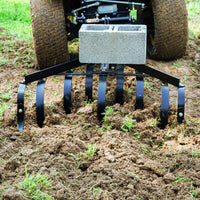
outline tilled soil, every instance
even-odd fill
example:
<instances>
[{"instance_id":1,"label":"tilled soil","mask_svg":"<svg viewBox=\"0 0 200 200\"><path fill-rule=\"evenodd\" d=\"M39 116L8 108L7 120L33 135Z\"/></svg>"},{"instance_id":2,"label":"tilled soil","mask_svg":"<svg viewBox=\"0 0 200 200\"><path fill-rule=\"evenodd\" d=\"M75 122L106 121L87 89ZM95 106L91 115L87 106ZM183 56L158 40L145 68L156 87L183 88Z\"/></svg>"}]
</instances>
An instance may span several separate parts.
<instances>
[{"instance_id":1,"label":"tilled soil","mask_svg":"<svg viewBox=\"0 0 200 200\"><path fill-rule=\"evenodd\" d=\"M200 62L198 48L200 44L200 39L192 42L189 46L185 57L176 61L164 62L147 60L147 64L180 78L182 83L186 85L186 114L184 122L180 125L176 122L177 88L170 85L170 113L168 125L163 129L159 127L160 97L160 81L153 78L146 78L145 85L144 109L135 111L135 77L126 77L124 85L124 105L114 104L116 79L113 75L109 77L107 92L107 103L114 111L104 123L97 120L97 102L88 103L85 94L85 76L73 77L71 114L66 115L63 106L63 77L49 77L45 87L45 119L43 128L39 128L36 123L35 110L36 83L28 85L25 97L25 124L23 132L18 132L16 121L16 106L18 86L24 75L35 71L34 66L33 44L22 41L18 41L1 35L1 41L9 41L1 51L0 57L5 60L0 64L0 81L1 95L3 91L9 95L9 99L0 98L0 106L6 103L7 107L2 113L0 132L0 194L2 200L29 199L35 199L29 194L25 194L19 184L26 178L25 167L27 168L27 173L35 175L39 173L48 175L52 182L52 188L42 188L42 191L52 196L52 199L65 200L65 199L82 200L88 199L115 200L121 199L134 200L141 199L146 200L171 199L200 199L200 116L200 83L199 76L200 70L199 66ZM132 119L133 128L126 132L121 129L126 119ZM94 100L97 100L98 88L98 76L94 76ZM88 154L88 145L96 146L97 150L92 154ZM126 66L126 72L135 73L133 69ZM85 65L76 70L85 72Z\"/></svg>"}]
</instances>

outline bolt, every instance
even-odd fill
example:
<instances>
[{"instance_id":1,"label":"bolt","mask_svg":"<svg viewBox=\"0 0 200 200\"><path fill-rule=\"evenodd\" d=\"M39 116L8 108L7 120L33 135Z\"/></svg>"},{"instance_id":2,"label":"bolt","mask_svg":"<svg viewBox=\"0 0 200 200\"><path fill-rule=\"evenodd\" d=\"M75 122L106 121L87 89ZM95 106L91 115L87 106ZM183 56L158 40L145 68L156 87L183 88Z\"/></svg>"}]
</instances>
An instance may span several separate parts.
<instances>
[{"instance_id":1,"label":"bolt","mask_svg":"<svg viewBox=\"0 0 200 200\"><path fill-rule=\"evenodd\" d=\"M23 112L23 109L19 109L18 112L21 113Z\"/></svg>"},{"instance_id":2,"label":"bolt","mask_svg":"<svg viewBox=\"0 0 200 200\"><path fill-rule=\"evenodd\" d=\"M179 115L179 117L183 117L183 113L181 112L177 115Z\"/></svg>"},{"instance_id":3,"label":"bolt","mask_svg":"<svg viewBox=\"0 0 200 200\"><path fill-rule=\"evenodd\" d=\"M110 68L113 70L116 68L113 66Z\"/></svg>"}]
</instances>

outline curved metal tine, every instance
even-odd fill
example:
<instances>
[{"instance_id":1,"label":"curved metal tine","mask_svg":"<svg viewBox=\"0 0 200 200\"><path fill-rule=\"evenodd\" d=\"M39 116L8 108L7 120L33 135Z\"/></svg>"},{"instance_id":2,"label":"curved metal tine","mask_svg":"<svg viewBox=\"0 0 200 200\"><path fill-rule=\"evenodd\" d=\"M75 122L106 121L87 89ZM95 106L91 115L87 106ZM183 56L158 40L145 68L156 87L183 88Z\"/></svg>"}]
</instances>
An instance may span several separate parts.
<instances>
[{"instance_id":1,"label":"curved metal tine","mask_svg":"<svg viewBox=\"0 0 200 200\"><path fill-rule=\"evenodd\" d=\"M178 89L178 105L177 120L180 125L184 119L184 115L185 103L185 93L184 86L180 86Z\"/></svg>"},{"instance_id":2,"label":"curved metal tine","mask_svg":"<svg viewBox=\"0 0 200 200\"><path fill-rule=\"evenodd\" d=\"M98 119L101 120L102 120L103 116L102 114L105 110L106 102L106 92L107 78L107 74L105 73L101 73L99 76L99 80L98 95Z\"/></svg>"},{"instance_id":3,"label":"curved metal tine","mask_svg":"<svg viewBox=\"0 0 200 200\"><path fill-rule=\"evenodd\" d=\"M135 109L143 109L144 105L143 99L144 93L144 82L143 77L136 76L136 98ZM142 73L138 72L135 73L138 75L142 75Z\"/></svg>"},{"instance_id":4,"label":"curved metal tine","mask_svg":"<svg viewBox=\"0 0 200 200\"><path fill-rule=\"evenodd\" d=\"M86 78L85 89L85 93L88 98L88 100L91 100L92 102L92 94L93 78L93 73L92 73L94 69L94 64L88 64L87 67L86 73L89 73L87 74L86 74Z\"/></svg>"},{"instance_id":5,"label":"curved metal tine","mask_svg":"<svg viewBox=\"0 0 200 200\"><path fill-rule=\"evenodd\" d=\"M24 118L25 114L24 107L24 97L26 86L26 84L25 83L21 83L18 90L17 103L17 126L19 131L21 132L23 130L24 124Z\"/></svg>"},{"instance_id":6,"label":"curved metal tine","mask_svg":"<svg viewBox=\"0 0 200 200\"><path fill-rule=\"evenodd\" d=\"M121 75L119 74L117 74L116 80L117 78L116 89L116 93L115 100L116 98L116 103L120 103L122 106L123 102L123 89L124 81L124 77L121 73ZM117 65L117 72L122 73L124 73L124 65Z\"/></svg>"},{"instance_id":7,"label":"curved metal tine","mask_svg":"<svg viewBox=\"0 0 200 200\"><path fill-rule=\"evenodd\" d=\"M64 107L66 114L70 114L71 113L71 109L70 109L72 104L71 101L71 96L72 80L72 75L67 75L66 73L65 77L64 86Z\"/></svg>"},{"instance_id":8,"label":"curved metal tine","mask_svg":"<svg viewBox=\"0 0 200 200\"><path fill-rule=\"evenodd\" d=\"M37 124L38 124L40 128L42 128L45 117L44 116L44 95L45 81L43 80L39 80L37 85L36 94L36 112Z\"/></svg>"},{"instance_id":9,"label":"curved metal tine","mask_svg":"<svg viewBox=\"0 0 200 200\"><path fill-rule=\"evenodd\" d=\"M167 125L168 121L169 104L169 89L167 85L161 85L161 108L160 113L161 125L163 128Z\"/></svg>"}]
</instances>

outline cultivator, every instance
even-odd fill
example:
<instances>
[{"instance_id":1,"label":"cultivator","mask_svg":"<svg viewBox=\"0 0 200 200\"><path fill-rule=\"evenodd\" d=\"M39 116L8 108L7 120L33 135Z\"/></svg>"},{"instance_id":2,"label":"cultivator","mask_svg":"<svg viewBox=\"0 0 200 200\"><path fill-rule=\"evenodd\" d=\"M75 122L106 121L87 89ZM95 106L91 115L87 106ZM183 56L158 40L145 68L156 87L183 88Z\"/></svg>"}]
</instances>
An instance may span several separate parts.
<instances>
[{"instance_id":1,"label":"cultivator","mask_svg":"<svg viewBox=\"0 0 200 200\"><path fill-rule=\"evenodd\" d=\"M178 123L182 123L184 116L185 95L184 90L184 85L181 84L179 79L166 73L146 65L146 50L148 46L150 35L152 32L147 25L142 24L142 18L144 22L144 17L140 17L139 13L148 8L148 3L143 2L101 0L97 1L89 0L84 0L80 8L73 9L70 15L65 10L65 23L67 23L68 37L68 41L79 36L79 59L76 59L68 61L68 58L57 60L63 50L59 53L53 49L51 56L48 60L49 51L44 60L39 52L42 52L41 47L45 42L38 43L37 36L35 40L37 62L42 69L34 73L25 76L25 81L20 84L18 92L17 109L18 127L19 131L23 131L25 113L24 102L24 97L26 86L32 82L38 81L36 93L36 116L39 127L42 127L45 119L44 108L44 98L45 78L55 75L65 76L64 85L64 96L63 100L64 108L68 115L71 111L72 101L71 97L72 85L72 77L81 75L85 77L85 94L89 100L93 100L93 74L99 75L98 96L98 117L101 121L106 105L106 95L107 79L109 74L116 74L116 93L115 103L124 104L123 95L124 77L129 76L136 76L136 96L135 109L142 109L144 106L144 77L153 77L162 81L161 90L161 99L160 122L164 127L168 122L169 100L169 92L168 83L178 88L178 106L177 117ZM74 72L74 69L84 64L88 66L85 73L80 73ZM129 15L130 11L134 7L138 10L137 19ZM135 74L131 73L125 73L123 68L127 65L135 70ZM35 1L31 0L32 12L37 15L37 13L34 9ZM50 2L47 0L41 0L40 5L46 7L45 3ZM65 8L65 0L63 4L55 4L52 9L61 5ZM76 23L72 23L74 20L69 20L69 16L75 17ZM57 56L49 63L53 56L54 51ZM36 17L32 21L34 31L34 26ZM98 70L94 70L95 65L99 66ZM37 44L39 43L40 48L38 52ZM40 17L44 16L40 11ZM50 38L55 42L54 37ZM79 3L76 0L74 4ZM55 59L58 64L55 65ZM63 41L58 44L62 45ZM46 45L43 50L47 49ZM54 2L61 2L60 0Z\"/></svg>"}]
</instances>

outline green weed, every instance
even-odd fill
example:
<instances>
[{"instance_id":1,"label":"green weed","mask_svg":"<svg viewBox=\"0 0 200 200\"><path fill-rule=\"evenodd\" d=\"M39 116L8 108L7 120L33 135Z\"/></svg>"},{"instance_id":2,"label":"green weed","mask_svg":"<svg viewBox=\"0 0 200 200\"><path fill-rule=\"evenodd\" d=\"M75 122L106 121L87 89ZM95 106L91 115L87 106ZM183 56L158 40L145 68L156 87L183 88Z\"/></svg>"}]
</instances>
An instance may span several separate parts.
<instances>
[{"instance_id":1,"label":"green weed","mask_svg":"<svg viewBox=\"0 0 200 200\"><path fill-rule=\"evenodd\" d=\"M192 70L195 74L196 75L198 76L199 75L197 70L194 68L192 68Z\"/></svg>"},{"instance_id":2,"label":"green weed","mask_svg":"<svg viewBox=\"0 0 200 200\"><path fill-rule=\"evenodd\" d=\"M175 67L181 67L182 65L183 64L177 62L172 65Z\"/></svg>"},{"instance_id":3,"label":"green weed","mask_svg":"<svg viewBox=\"0 0 200 200\"><path fill-rule=\"evenodd\" d=\"M200 88L200 82L195 82L194 85L195 86L198 88Z\"/></svg>"},{"instance_id":4,"label":"green weed","mask_svg":"<svg viewBox=\"0 0 200 200\"><path fill-rule=\"evenodd\" d=\"M31 199L38 200L49 200L53 199L53 197L49 195L42 191L43 189L47 190L52 188L52 182L48 176L47 175L43 175L39 173L36 175L32 174L28 174L27 169L27 165L25 165L25 174L26 176L23 182L19 183L20 190L21 188L25 194L29 195Z\"/></svg>"},{"instance_id":5,"label":"green weed","mask_svg":"<svg viewBox=\"0 0 200 200\"><path fill-rule=\"evenodd\" d=\"M124 122L122 126L121 125L121 130L125 132L131 132L132 130L132 129L136 126L132 123L136 121L135 120L127 118Z\"/></svg>"},{"instance_id":6,"label":"green weed","mask_svg":"<svg viewBox=\"0 0 200 200\"><path fill-rule=\"evenodd\" d=\"M93 100L90 100L86 102L85 105L86 106L91 105L95 105L97 102L97 100L91 101Z\"/></svg>"},{"instance_id":7,"label":"green weed","mask_svg":"<svg viewBox=\"0 0 200 200\"><path fill-rule=\"evenodd\" d=\"M177 175L175 176L176 180L173 182L177 183L181 183L189 181L188 180L188 178L183 178L182 175Z\"/></svg>"},{"instance_id":8,"label":"green weed","mask_svg":"<svg viewBox=\"0 0 200 200\"><path fill-rule=\"evenodd\" d=\"M141 133L137 132L133 134L135 136L139 139L141 137Z\"/></svg>"},{"instance_id":9,"label":"green weed","mask_svg":"<svg viewBox=\"0 0 200 200\"><path fill-rule=\"evenodd\" d=\"M88 144L87 151L86 150L87 156L86 155L87 159L89 157L93 157L95 155L98 148L96 145L96 143L94 144Z\"/></svg>"},{"instance_id":10,"label":"green weed","mask_svg":"<svg viewBox=\"0 0 200 200\"><path fill-rule=\"evenodd\" d=\"M10 100L10 94L5 92L4 90L2 93L1 91L0 98L0 99L9 100Z\"/></svg>"},{"instance_id":11,"label":"green weed","mask_svg":"<svg viewBox=\"0 0 200 200\"><path fill-rule=\"evenodd\" d=\"M111 118L116 111L112 108L110 107L106 107L105 112L101 114L105 115L104 116L103 121L106 122L107 122L110 116Z\"/></svg>"},{"instance_id":12,"label":"green weed","mask_svg":"<svg viewBox=\"0 0 200 200\"><path fill-rule=\"evenodd\" d=\"M200 197L197 191L198 189L198 187L195 188L192 182L191 184L191 188L189 192L190 196L196 198L200 198Z\"/></svg>"},{"instance_id":13,"label":"green weed","mask_svg":"<svg viewBox=\"0 0 200 200\"><path fill-rule=\"evenodd\" d=\"M150 128L151 126L154 130L155 128L156 127L158 122L156 118L152 118L150 124Z\"/></svg>"},{"instance_id":14,"label":"green weed","mask_svg":"<svg viewBox=\"0 0 200 200\"><path fill-rule=\"evenodd\" d=\"M98 188L94 188L93 191L93 196L99 196L101 194L102 190L103 189Z\"/></svg>"},{"instance_id":15,"label":"green weed","mask_svg":"<svg viewBox=\"0 0 200 200\"><path fill-rule=\"evenodd\" d=\"M142 150L149 153L152 151L144 146L140 148L142 149L140 150Z\"/></svg>"},{"instance_id":16,"label":"green weed","mask_svg":"<svg viewBox=\"0 0 200 200\"><path fill-rule=\"evenodd\" d=\"M194 151L192 148L192 156L198 157L200 154L200 152Z\"/></svg>"},{"instance_id":17,"label":"green weed","mask_svg":"<svg viewBox=\"0 0 200 200\"><path fill-rule=\"evenodd\" d=\"M0 107L0 120L2 120L3 114L5 110L9 107L7 103L3 102L2 103Z\"/></svg>"}]
</instances>

